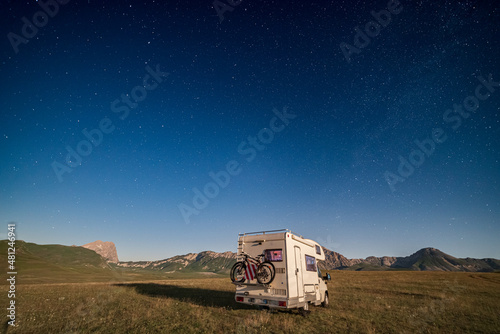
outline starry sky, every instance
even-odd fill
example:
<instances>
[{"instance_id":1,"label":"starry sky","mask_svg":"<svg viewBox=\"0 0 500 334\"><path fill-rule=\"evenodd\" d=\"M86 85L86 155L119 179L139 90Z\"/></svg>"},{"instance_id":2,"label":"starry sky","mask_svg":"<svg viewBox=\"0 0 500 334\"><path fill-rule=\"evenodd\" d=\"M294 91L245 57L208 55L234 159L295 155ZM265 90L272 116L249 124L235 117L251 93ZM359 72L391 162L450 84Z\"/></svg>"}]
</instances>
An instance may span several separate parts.
<instances>
[{"instance_id":1,"label":"starry sky","mask_svg":"<svg viewBox=\"0 0 500 334\"><path fill-rule=\"evenodd\" d=\"M4 224L0 236L5 239L9 222L16 222L18 239L43 244L80 245L97 240L114 241L121 260L155 260L189 252L236 250L238 232L288 228L350 258L387 255L404 257L424 247L434 247L457 257L500 258L500 139L500 4L495 1L216 1L10 1L1 3L0 104L0 221Z\"/></svg>"}]
</instances>

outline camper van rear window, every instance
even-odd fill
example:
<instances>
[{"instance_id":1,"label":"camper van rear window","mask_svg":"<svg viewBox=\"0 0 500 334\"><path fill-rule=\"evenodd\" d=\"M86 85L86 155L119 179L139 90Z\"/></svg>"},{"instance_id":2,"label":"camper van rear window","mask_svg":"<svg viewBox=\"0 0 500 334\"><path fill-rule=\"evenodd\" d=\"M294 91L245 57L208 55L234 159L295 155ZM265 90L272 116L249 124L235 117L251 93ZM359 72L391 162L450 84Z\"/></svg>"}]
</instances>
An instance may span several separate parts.
<instances>
[{"instance_id":1,"label":"camper van rear window","mask_svg":"<svg viewBox=\"0 0 500 334\"><path fill-rule=\"evenodd\" d=\"M273 249L271 250L266 250L265 253L265 259L268 261L275 262L284 260L282 258L282 250L280 249Z\"/></svg>"},{"instance_id":2,"label":"camper van rear window","mask_svg":"<svg viewBox=\"0 0 500 334\"><path fill-rule=\"evenodd\" d=\"M319 245L316 245L316 254L321 255L321 249Z\"/></svg>"},{"instance_id":3,"label":"camper van rear window","mask_svg":"<svg viewBox=\"0 0 500 334\"><path fill-rule=\"evenodd\" d=\"M316 259L313 257L307 255L305 256L306 260L306 269L307 271L311 271L316 272L317 270L316 263Z\"/></svg>"}]
</instances>

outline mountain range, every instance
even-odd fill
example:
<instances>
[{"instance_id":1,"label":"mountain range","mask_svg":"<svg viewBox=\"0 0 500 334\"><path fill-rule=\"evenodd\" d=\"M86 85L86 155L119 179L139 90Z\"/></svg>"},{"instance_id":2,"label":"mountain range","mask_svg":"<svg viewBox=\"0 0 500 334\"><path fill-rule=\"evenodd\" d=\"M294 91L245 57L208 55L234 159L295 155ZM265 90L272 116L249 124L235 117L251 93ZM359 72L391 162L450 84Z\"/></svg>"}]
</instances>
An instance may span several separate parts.
<instances>
[{"instance_id":1,"label":"mountain range","mask_svg":"<svg viewBox=\"0 0 500 334\"><path fill-rule=\"evenodd\" d=\"M325 260L320 264L320 268L328 270L336 269L341 270L345 269L350 270L388 270L392 269L424 271L455 271L478 272L486 272L500 270L500 260L489 258L484 259L462 258L458 258L454 257L434 248L424 248L406 257L393 257L387 256L379 257L371 256L364 259L348 259L339 253L323 248L325 253Z\"/></svg>"},{"instance_id":2,"label":"mountain range","mask_svg":"<svg viewBox=\"0 0 500 334\"><path fill-rule=\"evenodd\" d=\"M204 273L228 275L230 269L236 261L236 253L230 252L219 253L210 251L180 255L156 261L140 261L118 262L117 254L115 245L111 242L104 243L100 241L80 246L48 245L39 245L19 240L16 243L16 269L20 274L20 282L28 283L33 282L56 282L110 280L122 280L126 277L131 278L137 276L161 279L165 274L172 275ZM338 253L324 248L326 260L318 263L322 270L395 270L488 272L500 270L500 260L489 258L484 259L462 258L456 258L434 248L424 248L406 257L370 257L363 259L349 259ZM0 260L7 264L7 240L0 240Z\"/></svg>"},{"instance_id":3,"label":"mountain range","mask_svg":"<svg viewBox=\"0 0 500 334\"><path fill-rule=\"evenodd\" d=\"M424 248L407 257L376 257L372 256L365 259L348 259L343 255L323 247L325 254L325 261L319 262L320 268L324 270L404 270L427 271L455 271L478 272L488 272L500 270L500 260L488 258L489 259L478 259L468 258L462 259L454 257L434 248ZM117 263L121 267L150 269L168 272L183 271L204 271L220 273L227 271L236 261L236 253L230 252L219 253L208 251L198 253L193 253L175 256L167 259L156 261L122 262Z\"/></svg>"},{"instance_id":4,"label":"mountain range","mask_svg":"<svg viewBox=\"0 0 500 334\"><path fill-rule=\"evenodd\" d=\"M213 272L218 273L228 271L233 266L236 261L236 253L228 252L219 253L211 251L205 251L198 253L191 253L184 255L180 255L157 261L119 262L117 266L129 268L138 268L156 270L160 270L169 273L180 271L201 272Z\"/></svg>"}]
</instances>

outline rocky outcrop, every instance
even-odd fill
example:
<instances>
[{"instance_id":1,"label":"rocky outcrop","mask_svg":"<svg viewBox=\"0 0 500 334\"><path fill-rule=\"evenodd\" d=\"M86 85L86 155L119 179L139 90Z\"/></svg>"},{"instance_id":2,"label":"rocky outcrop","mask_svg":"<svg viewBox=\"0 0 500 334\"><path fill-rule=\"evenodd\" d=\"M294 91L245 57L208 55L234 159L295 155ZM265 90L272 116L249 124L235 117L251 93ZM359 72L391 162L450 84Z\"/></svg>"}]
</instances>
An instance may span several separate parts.
<instances>
[{"instance_id":1,"label":"rocky outcrop","mask_svg":"<svg viewBox=\"0 0 500 334\"><path fill-rule=\"evenodd\" d=\"M321 269L344 269L354 264L353 261L348 259L341 254L327 249L323 247L323 249L325 256L325 261L320 261L319 265Z\"/></svg>"},{"instance_id":2,"label":"rocky outcrop","mask_svg":"<svg viewBox=\"0 0 500 334\"><path fill-rule=\"evenodd\" d=\"M96 253L100 255L108 262L114 263L118 263L119 261L116 248L114 243L109 241L104 242L100 240L99 240L83 245L82 247L95 251Z\"/></svg>"}]
</instances>

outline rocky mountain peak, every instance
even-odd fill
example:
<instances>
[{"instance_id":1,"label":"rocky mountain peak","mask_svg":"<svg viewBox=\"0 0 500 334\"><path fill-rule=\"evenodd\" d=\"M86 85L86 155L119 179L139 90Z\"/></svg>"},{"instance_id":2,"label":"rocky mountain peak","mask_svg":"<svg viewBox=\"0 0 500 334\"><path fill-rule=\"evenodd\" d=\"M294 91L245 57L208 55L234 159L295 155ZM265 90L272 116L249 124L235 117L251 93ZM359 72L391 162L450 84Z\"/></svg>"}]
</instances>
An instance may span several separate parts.
<instances>
[{"instance_id":1,"label":"rocky mountain peak","mask_svg":"<svg viewBox=\"0 0 500 334\"><path fill-rule=\"evenodd\" d=\"M114 263L118 263L119 261L115 245L113 242L107 241L104 242L100 240L99 240L83 245L82 247L95 251L95 252L103 257L106 261Z\"/></svg>"},{"instance_id":2,"label":"rocky mountain peak","mask_svg":"<svg viewBox=\"0 0 500 334\"><path fill-rule=\"evenodd\" d=\"M353 262L342 255L336 252L327 249L323 247L323 249L325 256L325 261L319 265L323 269L329 269L333 268L340 269L346 268L352 265L354 263Z\"/></svg>"}]
</instances>

